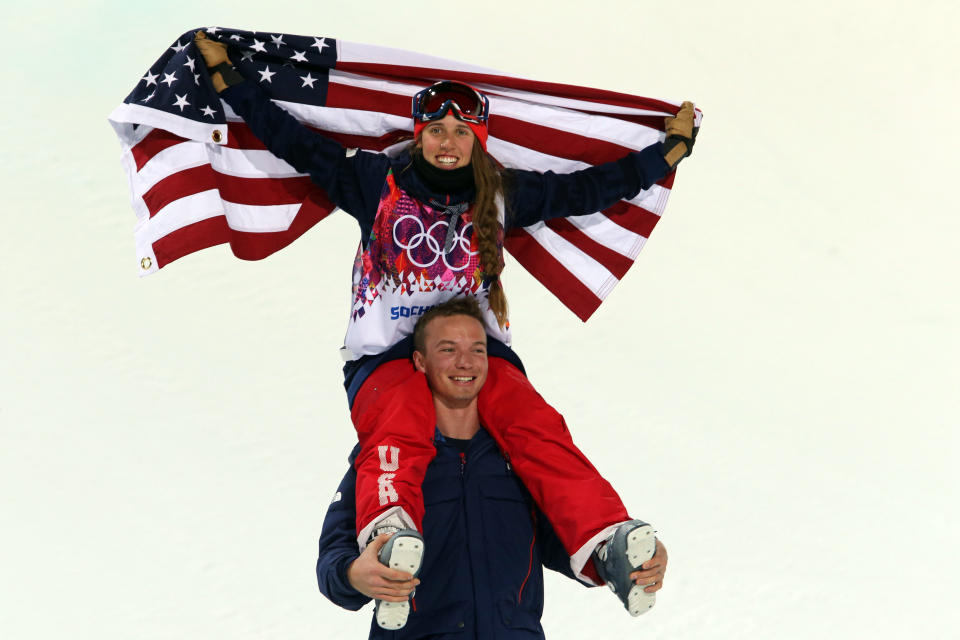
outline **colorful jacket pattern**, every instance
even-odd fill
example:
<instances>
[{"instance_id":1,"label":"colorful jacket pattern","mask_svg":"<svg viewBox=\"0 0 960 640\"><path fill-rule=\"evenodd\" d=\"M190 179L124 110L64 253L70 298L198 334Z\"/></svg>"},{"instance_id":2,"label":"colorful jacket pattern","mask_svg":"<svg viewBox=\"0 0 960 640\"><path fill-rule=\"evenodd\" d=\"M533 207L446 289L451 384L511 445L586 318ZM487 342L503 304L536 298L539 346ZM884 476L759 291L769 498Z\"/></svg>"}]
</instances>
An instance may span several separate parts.
<instances>
[{"instance_id":1,"label":"colorful jacket pattern","mask_svg":"<svg viewBox=\"0 0 960 640\"><path fill-rule=\"evenodd\" d=\"M428 202L437 201L448 207L473 201L475 194L472 188L457 193L440 193L431 188L413 167L408 150L395 157L348 148L300 124L292 115L278 106L253 82L242 82L227 88L220 95L274 155L284 160L324 190L331 201L359 221L361 243L352 284L354 295L343 353L347 361L384 352L400 338L410 333L420 312L455 295L476 295L482 307L486 304L486 286L477 283L476 273L462 279L453 268L448 274L434 262L425 273L401 272L401 264L427 264L439 238L435 212ZM629 153L619 160L564 174L505 169L504 211L501 222L505 230L533 225L554 218L589 214L606 209L622 199L629 199L667 175L669 171L659 142L639 151ZM409 205L433 221L423 227L402 227L403 235L395 238L378 216L397 214ZM468 217L461 217L455 230L457 242L470 243L468 253L475 250ZM407 296L409 304L376 302L386 289L378 285L389 279L401 298ZM487 326L493 336L510 345L509 330L500 331L489 310ZM364 255L373 239L383 247L393 242L386 262L383 255ZM403 249L419 242L415 251L428 254L417 258ZM362 307L358 305L361 289L364 297ZM458 276L444 282L444 275ZM372 291L369 286L380 277Z\"/></svg>"}]
</instances>

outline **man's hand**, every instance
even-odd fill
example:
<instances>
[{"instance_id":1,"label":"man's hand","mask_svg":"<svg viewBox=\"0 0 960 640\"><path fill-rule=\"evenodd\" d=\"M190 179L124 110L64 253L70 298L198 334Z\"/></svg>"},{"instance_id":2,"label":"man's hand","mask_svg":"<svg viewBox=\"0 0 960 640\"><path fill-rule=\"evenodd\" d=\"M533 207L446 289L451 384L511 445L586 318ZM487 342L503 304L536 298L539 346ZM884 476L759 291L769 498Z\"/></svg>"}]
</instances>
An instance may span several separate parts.
<instances>
[{"instance_id":1,"label":"man's hand","mask_svg":"<svg viewBox=\"0 0 960 640\"><path fill-rule=\"evenodd\" d=\"M225 43L215 41L208 39L203 31L197 31L195 35L194 41L204 60L209 69L224 62L230 63L227 53L227 48Z\"/></svg>"},{"instance_id":2,"label":"man's hand","mask_svg":"<svg viewBox=\"0 0 960 640\"><path fill-rule=\"evenodd\" d=\"M665 118L665 127L666 138L664 145L664 157L671 169L675 168L682 158L689 156L692 151L698 129L694 127L695 115L694 104L685 100L676 116Z\"/></svg>"},{"instance_id":3,"label":"man's hand","mask_svg":"<svg viewBox=\"0 0 960 640\"><path fill-rule=\"evenodd\" d=\"M363 552L350 566L347 571L347 577L352 587L361 593L371 598L392 602L405 602L420 582L409 573L394 570L382 564L378 558L378 554L383 545L388 541L392 534L382 534L368 544Z\"/></svg>"},{"instance_id":4,"label":"man's hand","mask_svg":"<svg viewBox=\"0 0 960 640\"><path fill-rule=\"evenodd\" d=\"M656 550L652 558L641 565L641 570L631 573L630 578L638 585L642 584L648 585L643 591L653 593L661 589L666 568L667 562L667 552L662 542L658 540L656 542Z\"/></svg>"}]
</instances>

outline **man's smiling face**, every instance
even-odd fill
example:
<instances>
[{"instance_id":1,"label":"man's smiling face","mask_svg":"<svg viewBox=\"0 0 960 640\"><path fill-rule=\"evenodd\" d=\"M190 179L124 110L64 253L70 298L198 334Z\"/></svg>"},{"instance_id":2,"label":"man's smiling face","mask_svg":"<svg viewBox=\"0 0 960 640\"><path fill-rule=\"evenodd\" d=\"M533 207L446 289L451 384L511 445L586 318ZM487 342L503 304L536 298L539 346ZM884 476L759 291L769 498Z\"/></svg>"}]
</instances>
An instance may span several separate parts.
<instances>
[{"instance_id":1,"label":"man's smiling face","mask_svg":"<svg viewBox=\"0 0 960 640\"><path fill-rule=\"evenodd\" d=\"M487 377L488 367L486 344L486 335L483 325L475 318L463 315L433 318L425 328L424 339L424 352L415 351L413 357L416 368L425 374L435 399L451 409L468 407L475 400Z\"/></svg>"}]
</instances>

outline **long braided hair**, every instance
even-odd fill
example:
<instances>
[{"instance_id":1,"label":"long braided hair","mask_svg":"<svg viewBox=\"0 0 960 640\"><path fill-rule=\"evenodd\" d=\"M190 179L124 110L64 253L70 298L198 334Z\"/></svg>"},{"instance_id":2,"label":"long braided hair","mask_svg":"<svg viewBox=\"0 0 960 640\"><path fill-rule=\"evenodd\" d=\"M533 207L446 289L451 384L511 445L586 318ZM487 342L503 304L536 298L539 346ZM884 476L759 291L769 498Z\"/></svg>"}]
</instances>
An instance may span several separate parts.
<instances>
[{"instance_id":1,"label":"long braided hair","mask_svg":"<svg viewBox=\"0 0 960 640\"><path fill-rule=\"evenodd\" d=\"M481 147L479 140L475 138L471 157L476 193L472 216L474 227L478 240L478 247L486 280L489 284L489 292L488 303L501 329L507 324L507 300L499 278L504 266L502 260L503 233L499 218L498 198L503 201L504 179L493 159Z\"/></svg>"}]
</instances>

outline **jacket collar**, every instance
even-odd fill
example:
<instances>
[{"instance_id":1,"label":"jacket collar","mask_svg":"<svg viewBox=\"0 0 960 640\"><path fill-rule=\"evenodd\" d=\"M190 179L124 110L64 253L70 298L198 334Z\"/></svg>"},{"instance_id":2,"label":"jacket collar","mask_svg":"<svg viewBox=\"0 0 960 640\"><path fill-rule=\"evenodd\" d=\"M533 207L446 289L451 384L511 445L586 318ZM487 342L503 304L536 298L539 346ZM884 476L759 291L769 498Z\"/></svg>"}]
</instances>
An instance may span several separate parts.
<instances>
[{"instance_id":1,"label":"jacket collar","mask_svg":"<svg viewBox=\"0 0 960 640\"><path fill-rule=\"evenodd\" d=\"M482 426L472 439L469 446L471 450L475 450L479 447L488 446L495 444L494 440ZM446 450L446 439L435 426L434 439L434 443L438 450L441 446ZM349 464L352 466L360 452L360 446L358 442L355 446L348 457Z\"/></svg>"},{"instance_id":2,"label":"jacket collar","mask_svg":"<svg viewBox=\"0 0 960 640\"><path fill-rule=\"evenodd\" d=\"M472 449L487 445L489 443L494 443L493 439L483 426L479 430L470 441L469 448ZM444 446L446 445L446 439L440 431L435 426L434 442L437 447Z\"/></svg>"},{"instance_id":3,"label":"jacket collar","mask_svg":"<svg viewBox=\"0 0 960 640\"><path fill-rule=\"evenodd\" d=\"M411 196L422 203L427 203L431 200L435 200L447 206L473 202L475 198L475 189L471 187L462 191L449 193L438 192L428 186L423 177L415 167L409 151L404 149L397 157L391 159L391 166L396 184Z\"/></svg>"}]
</instances>

